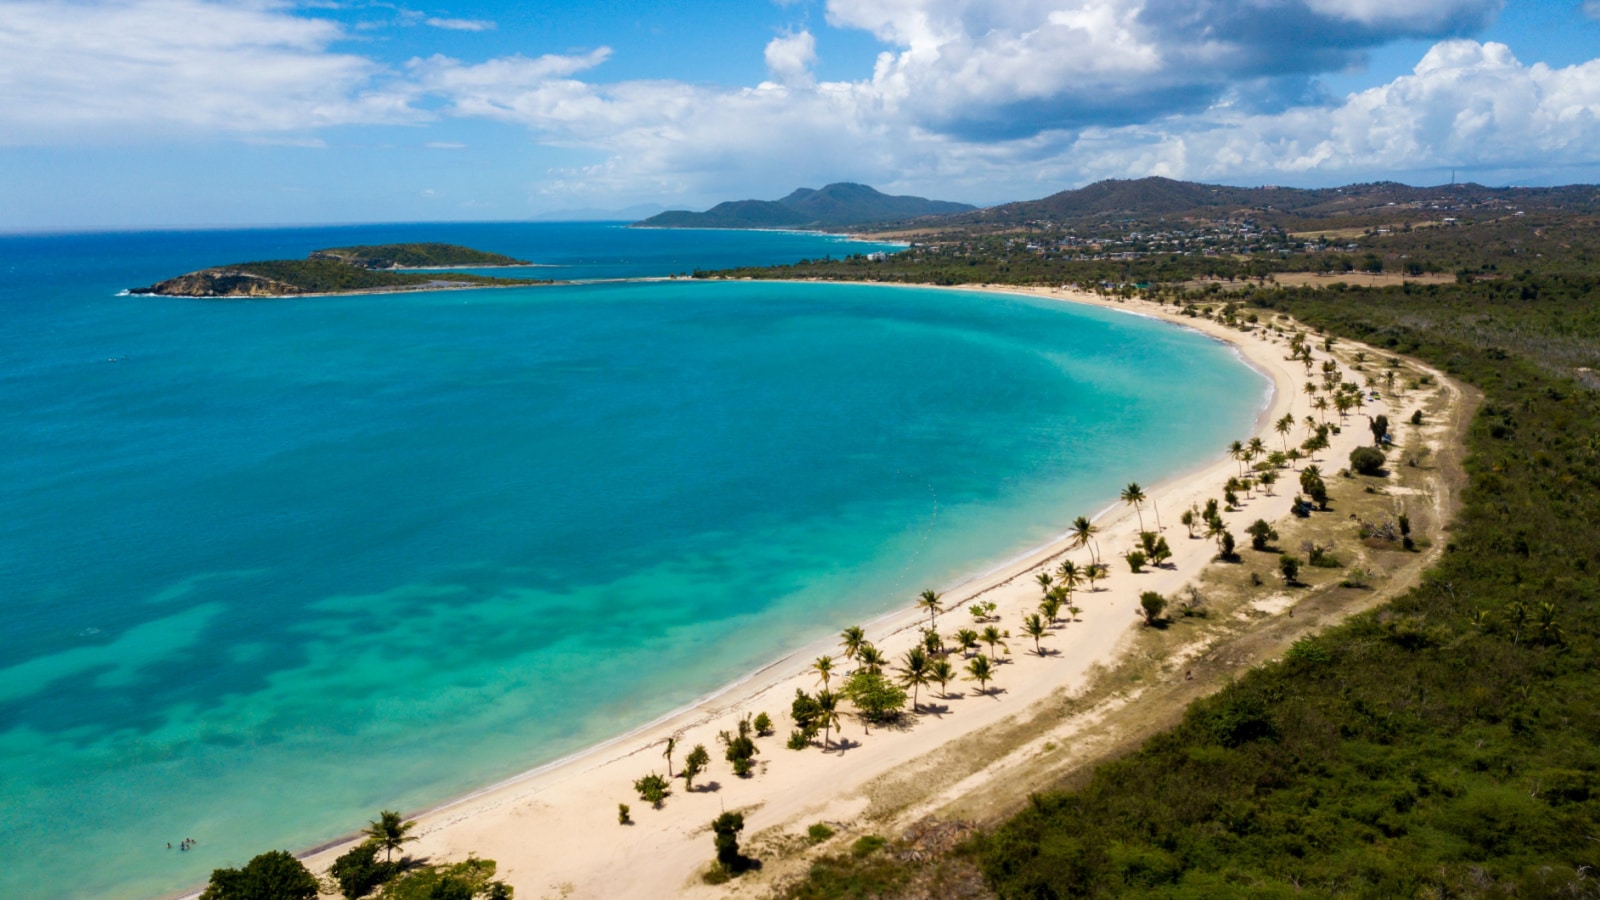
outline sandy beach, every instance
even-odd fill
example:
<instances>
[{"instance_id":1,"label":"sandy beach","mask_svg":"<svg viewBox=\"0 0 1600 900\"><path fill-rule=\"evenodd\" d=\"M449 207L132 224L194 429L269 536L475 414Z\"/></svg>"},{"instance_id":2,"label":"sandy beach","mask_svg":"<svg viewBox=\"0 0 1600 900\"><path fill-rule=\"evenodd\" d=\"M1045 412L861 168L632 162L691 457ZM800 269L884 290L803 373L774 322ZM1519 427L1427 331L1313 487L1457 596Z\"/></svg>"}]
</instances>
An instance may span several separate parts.
<instances>
[{"instance_id":1,"label":"sandy beach","mask_svg":"<svg viewBox=\"0 0 1600 900\"><path fill-rule=\"evenodd\" d=\"M1040 591L1032 576L1068 557L1088 563L1092 550L1069 550L1066 537L946 593L938 627L943 635L973 624L966 607L978 599L998 604L996 624L1012 632L1009 650L987 695L968 681L952 682L947 696L933 686L920 691L922 711L900 728L868 728L848 715L832 749L786 750L790 703L797 688L815 692L819 684L809 665L818 655L841 652L832 638L791 655L695 706L585 752L421 814L410 854L440 862L472 854L495 860L520 897L645 898L724 895L740 886L706 887L699 878L714 855L708 824L720 811L741 810L747 816L744 836L803 835L810 823L855 821L871 805L874 781L919 765L934 765L938 749L1083 687L1094 668L1113 660L1139 625L1138 596L1148 590L1171 596L1197 575L1216 553L1214 541L1190 537L1178 517L1188 507L1222 495L1222 484L1239 469L1222 447L1195 447L1193 469L1155 484L1146 473L1129 471L1125 479L1145 485L1144 525L1154 531L1158 518L1174 553L1168 567L1132 574L1120 556L1136 542L1140 515L1121 505L1099 517L1098 548L1112 575L1096 591L1078 590L1079 619L1053 629L1040 656L1020 626L1023 614L1035 611ZM1206 319L1181 317L1151 302L1114 302L1083 291L985 287L966 290L1001 291L1097 305L1168 320L1227 342L1274 384L1270 400L1257 418L1256 432L1271 449L1283 446L1271 423L1289 412L1295 416L1294 443L1304 438L1301 420L1311 412L1301 363L1288 361L1287 340L1257 331L1247 334ZM630 789L635 779L652 771L665 774L664 741L679 734L674 771L695 744L705 744L714 761L691 793L677 779L662 809L652 809ZM776 734L760 740L757 773L747 780L734 776L715 738L746 713L770 714ZM906 599L906 610L865 625L870 639L893 661L918 640L928 617ZM1297 486L1285 470L1273 495L1258 492L1224 520L1242 544L1250 521L1286 517ZM1396 413L1379 402L1365 406L1315 459L1327 476L1344 466L1350 450L1371 439L1362 414ZM305 860L319 873L348 845L324 847ZM618 824L617 803L631 805L633 825ZM1062 529L1074 518L1096 510L1062 510ZM836 674L851 666L836 660Z\"/></svg>"}]
</instances>

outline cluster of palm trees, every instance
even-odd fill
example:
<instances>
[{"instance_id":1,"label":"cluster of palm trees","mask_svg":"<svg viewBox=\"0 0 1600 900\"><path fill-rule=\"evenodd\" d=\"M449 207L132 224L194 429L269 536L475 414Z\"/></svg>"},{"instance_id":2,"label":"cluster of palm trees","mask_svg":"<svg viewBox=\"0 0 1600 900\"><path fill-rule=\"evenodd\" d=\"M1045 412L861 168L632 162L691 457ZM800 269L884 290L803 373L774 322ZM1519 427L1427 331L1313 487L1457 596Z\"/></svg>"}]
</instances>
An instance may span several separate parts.
<instances>
[{"instance_id":1,"label":"cluster of palm trees","mask_svg":"<svg viewBox=\"0 0 1600 900\"><path fill-rule=\"evenodd\" d=\"M1317 411L1319 422L1326 423L1327 410L1334 409L1342 422L1351 411L1360 409L1364 402L1362 386L1356 382L1344 380L1339 364L1333 358L1324 359L1320 367L1321 384L1311 379L1305 383L1303 391L1311 399L1311 407ZM1311 349L1303 332L1297 332L1291 338L1291 358L1300 360L1304 365L1307 376L1311 376L1315 365ZM1391 389L1394 383L1394 371L1391 367L1385 377ZM1324 341L1324 349L1331 352L1333 342L1329 339ZM1358 352L1356 356L1358 364L1365 361L1365 352ZM1369 386L1376 384L1376 379L1369 375L1367 379ZM1280 433L1285 433L1288 429L1280 429Z\"/></svg>"},{"instance_id":2,"label":"cluster of palm trees","mask_svg":"<svg viewBox=\"0 0 1600 900\"><path fill-rule=\"evenodd\" d=\"M1012 634L992 622L994 603L975 603L970 607L975 627L962 627L944 636L937 629L939 615L945 611L942 595L929 589L920 593L914 605L929 615L928 627L922 629L922 641L908 649L892 666L888 657L868 639L864 628L856 624L840 631L840 653L819 655L809 667L820 689L814 699L828 707L827 714L817 721L824 727L824 748L828 747L831 728L836 726L838 696L831 691L835 677L844 678L841 662L855 664L850 674L863 673L890 677L911 692L912 711L920 711L920 689L937 683L942 697L948 697L948 685L961 678L979 683L979 693L987 693ZM1072 602L1074 591L1085 585L1092 591L1108 573L1108 567L1098 560L1097 527L1085 517L1077 517L1069 537L1070 549L1090 549L1093 555L1089 563L1063 559L1054 570L1038 573L1035 579L1042 591L1037 611L1024 613L1021 630L1035 641L1036 652L1043 656L1042 640L1065 621L1075 621L1082 610Z\"/></svg>"}]
</instances>

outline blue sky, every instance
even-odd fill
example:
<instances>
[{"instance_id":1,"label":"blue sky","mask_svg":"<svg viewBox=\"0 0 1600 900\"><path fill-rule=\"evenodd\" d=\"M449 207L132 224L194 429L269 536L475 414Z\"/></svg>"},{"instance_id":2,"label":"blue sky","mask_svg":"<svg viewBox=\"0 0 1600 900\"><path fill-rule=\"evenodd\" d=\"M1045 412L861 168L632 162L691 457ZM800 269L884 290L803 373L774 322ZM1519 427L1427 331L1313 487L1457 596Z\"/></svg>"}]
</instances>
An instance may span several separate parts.
<instances>
[{"instance_id":1,"label":"blue sky","mask_svg":"<svg viewBox=\"0 0 1600 900\"><path fill-rule=\"evenodd\" d=\"M851 179L891 191L984 204L1031 198L1105 178L1155 175L1240 184L1324 185L1384 179L1433 184L1458 176L1495 185L1600 181L1600 0L752 0L544 2L437 0L440 5L332 0L3 0L0 4L0 230L527 218L562 210L655 204L700 209L726 198L778 197L797 187Z\"/></svg>"}]
</instances>

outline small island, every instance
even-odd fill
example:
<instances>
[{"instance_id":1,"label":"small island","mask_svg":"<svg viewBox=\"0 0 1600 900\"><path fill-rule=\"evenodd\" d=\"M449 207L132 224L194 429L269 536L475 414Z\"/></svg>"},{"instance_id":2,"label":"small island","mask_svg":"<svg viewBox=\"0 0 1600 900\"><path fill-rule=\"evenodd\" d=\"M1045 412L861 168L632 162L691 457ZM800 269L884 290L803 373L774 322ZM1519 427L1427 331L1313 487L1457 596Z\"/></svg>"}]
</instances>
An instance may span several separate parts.
<instances>
[{"instance_id":1,"label":"small island","mask_svg":"<svg viewBox=\"0 0 1600 900\"><path fill-rule=\"evenodd\" d=\"M493 277L454 272L446 276L400 271L406 269L473 267L477 268L527 266L529 262L457 245L438 243L407 243L330 248L311 252L305 260L274 260L231 264L194 271L144 287L130 289L131 294L206 298L275 297L454 289L473 287L519 286L548 283L542 280Z\"/></svg>"}]
</instances>

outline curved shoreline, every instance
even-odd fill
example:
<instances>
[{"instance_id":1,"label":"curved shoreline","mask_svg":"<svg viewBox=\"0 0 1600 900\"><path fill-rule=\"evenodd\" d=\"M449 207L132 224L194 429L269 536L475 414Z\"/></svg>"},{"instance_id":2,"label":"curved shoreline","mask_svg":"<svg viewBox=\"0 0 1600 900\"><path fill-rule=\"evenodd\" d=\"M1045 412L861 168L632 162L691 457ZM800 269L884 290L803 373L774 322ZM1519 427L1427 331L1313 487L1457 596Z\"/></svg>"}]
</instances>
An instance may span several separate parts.
<instances>
[{"instance_id":1,"label":"curved shoreline","mask_svg":"<svg viewBox=\"0 0 1600 900\"><path fill-rule=\"evenodd\" d=\"M789 695L794 687L814 688L803 661L836 648L832 636L806 644L693 701L619 735L418 812L421 852L439 859L474 852L500 861L503 875L524 891L539 890L543 878L578 885L578 896L647 896L661 891L662 880L699 866L705 853L669 850L705 817L688 809L707 801L730 808L743 798L785 813L796 809L795 793L818 793L804 772L820 762L849 762L850 777L836 778L829 800L848 802L860 784L910 756L923 756L950 740L982 727L981 717L949 734L903 741L892 755L868 747L861 753L791 753L780 748ZM762 768L784 769L721 787L714 802L709 793L676 791L662 811L643 810L625 836L649 831L652 851L626 879L606 865L613 843L592 832L590 844L574 843L573 817L600 817L586 828L614 827L617 800L638 802L627 789L637 769L660 768L659 744L668 734L685 733L685 746L708 741L717 719L755 709L760 704L779 721L779 737L763 740ZM991 286L946 288L905 284L917 288L1013 294L1097 306L1167 322L1230 345L1240 360L1267 379L1268 389L1255 421L1255 433L1261 433L1295 401L1294 382L1270 342L1202 320L1193 320L1080 292ZM1081 682L1090 666L1111 656L1134 620L1086 609L1087 620L1056 635L1090 652L1043 682L1019 686L1005 665L999 683L1007 692L999 705L1007 712L1020 711L1026 702ZM1011 620L1010 589L1021 577L1068 553L1066 535L1059 536L956 582L946 593L954 615L975 597L1004 593L1002 625ZM1176 511L1172 498L1200 486L1203 492L1216 493L1211 474L1233 465L1219 450L1146 489L1151 498ZM922 613L900 607L867 622L868 633L892 656L922 622ZM1084 594L1086 606L1132 609L1117 587L1150 587L1146 577L1123 573L1094 595ZM1102 529L1101 544L1114 546L1135 515L1114 502L1093 517ZM314 869L325 866L351 842L353 835L301 853ZM550 814L512 828L507 817L523 820L535 808ZM1199 570L1181 567L1168 574L1186 581ZM1178 531L1177 550L1194 549ZM507 831L517 832L517 840L507 843ZM751 823L764 828L766 814ZM555 877L565 870L577 878Z\"/></svg>"}]
</instances>

